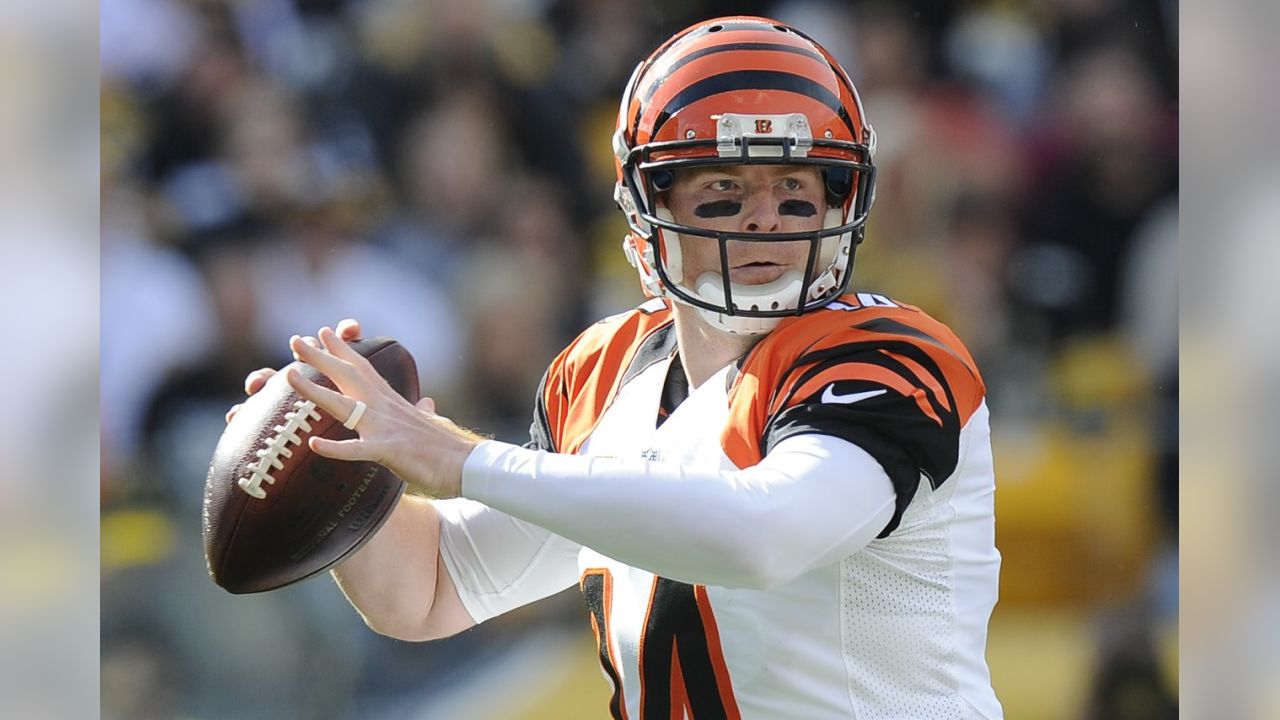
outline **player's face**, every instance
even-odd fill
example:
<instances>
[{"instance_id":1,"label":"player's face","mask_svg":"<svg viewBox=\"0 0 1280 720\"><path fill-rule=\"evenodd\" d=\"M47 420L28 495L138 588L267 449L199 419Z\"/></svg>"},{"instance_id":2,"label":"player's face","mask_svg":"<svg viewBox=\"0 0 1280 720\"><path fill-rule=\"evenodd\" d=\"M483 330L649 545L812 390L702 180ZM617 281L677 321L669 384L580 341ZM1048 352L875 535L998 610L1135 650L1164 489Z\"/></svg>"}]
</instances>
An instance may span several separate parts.
<instances>
[{"instance_id":1,"label":"player's face","mask_svg":"<svg viewBox=\"0 0 1280 720\"><path fill-rule=\"evenodd\" d=\"M827 207L822 175L817 167L802 165L726 165L685 169L675 172L672 186L662 199L676 222L710 230L761 233L805 232L821 229ZM746 285L770 283L789 270L802 269L810 248L809 241L750 242L729 240L728 247L731 282ZM681 246L685 278L692 280L707 272L720 272L718 242L712 238L683 236Z\"/></svg>"}]
</instances>

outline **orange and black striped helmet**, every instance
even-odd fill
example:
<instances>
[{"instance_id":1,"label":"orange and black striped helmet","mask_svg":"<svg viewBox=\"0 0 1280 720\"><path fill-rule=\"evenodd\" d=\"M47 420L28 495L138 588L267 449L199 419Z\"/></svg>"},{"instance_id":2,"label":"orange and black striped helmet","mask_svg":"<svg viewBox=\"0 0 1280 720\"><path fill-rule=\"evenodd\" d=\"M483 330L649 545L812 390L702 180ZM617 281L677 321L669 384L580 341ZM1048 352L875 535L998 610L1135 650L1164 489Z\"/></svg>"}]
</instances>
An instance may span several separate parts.
<instances>
[{"instance_id":1,"label":"orange and black striped helmet","mask_svg":"<svg viewBox=\"0 0 1280 720\"><path fill-rule=\"evenodd\" d=\"M730 332L765 333L781 318L821 307L848 290L856 245L861 242L874 194L874 131L866 120L858 93L845 71L827 51L802 32L772 20L758 17L726 17L702 22L675 34L635 69L623 96L613 141L618 181L614 194L631 227L623 247L650 294L670 297L702 309L706 317ZM671 183L673 170L693 166L737 163L814 164L822 170L829 208L820 231L797 233L722 233L677 223L654 201ZM718 240L723 260L727 241L810 240L810 262L796 293L781 303L735 302L733 285L726 276L712 298L681 282L678 235Z\"/></svg>"}]
</instances>

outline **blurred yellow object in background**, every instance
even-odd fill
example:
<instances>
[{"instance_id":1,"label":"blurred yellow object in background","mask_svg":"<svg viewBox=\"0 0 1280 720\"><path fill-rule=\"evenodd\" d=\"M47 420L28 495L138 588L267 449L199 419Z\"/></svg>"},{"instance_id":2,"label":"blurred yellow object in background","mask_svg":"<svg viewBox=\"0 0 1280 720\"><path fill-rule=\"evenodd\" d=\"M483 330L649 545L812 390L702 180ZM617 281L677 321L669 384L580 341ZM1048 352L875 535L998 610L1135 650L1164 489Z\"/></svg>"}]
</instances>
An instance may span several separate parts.
<instances>
[{"instance_id":1,"label":"blurred yellow object in background","mask_svg":"<svg viewBox=\"0 0 1280 720\"><path fill-rule=\"evenodd\" d=\"M1030 604L1083 608L1133 598L1141 589L1155 534L1153 435L1143 392L1145 381L1137 365L1113 340L1097 340L1067 349L1050 378L1060 413L1040 424L998 426L993 429L997 483L996 499L997 543L1003 557L1000 608Z\"/></svg>"},{"instance_id":2,"label":"blurred yellow object in background","mask_svg":"<svg viewBox=\"0 0 1280 720\"><path fill-rule=\"evenodd\" d=\"M174 543L174 530L172 521L168 515L156 509L136 508L104 513L101 519L101 570L104 575L127 567L156 564L172 554Z\"/></svg>"}]
</instances>

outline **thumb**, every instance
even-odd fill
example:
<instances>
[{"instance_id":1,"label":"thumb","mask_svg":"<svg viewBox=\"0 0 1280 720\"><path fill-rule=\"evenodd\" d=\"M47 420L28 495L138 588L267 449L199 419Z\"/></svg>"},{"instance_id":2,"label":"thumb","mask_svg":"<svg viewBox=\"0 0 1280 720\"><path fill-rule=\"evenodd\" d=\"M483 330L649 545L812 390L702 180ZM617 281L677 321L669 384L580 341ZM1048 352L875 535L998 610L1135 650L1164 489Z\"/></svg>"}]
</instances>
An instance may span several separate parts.
<instances>
[{"instance_id":1,"label":"thumb","mask_svg":"<svg viewBox=\"0 0 1280 720\"><path fill-rule=\"evenodd\" d=\"M423 397L415 404L418 409L433 413L435 412L436 406L434 399L430 397Z\"/></svg>"},{"instance_id":2,"label":"thumb","mask_svg":"<svg viewBox=\"0 0 1280 720\"><path fill-rule=\"evenodd\" d=\"M308 442L311 450L324 457L347 461L355 461L368 460L377 461L376 455L364 440L356 439L337 441L320 437L311 437Z\"/></svg>"}]
</instances>

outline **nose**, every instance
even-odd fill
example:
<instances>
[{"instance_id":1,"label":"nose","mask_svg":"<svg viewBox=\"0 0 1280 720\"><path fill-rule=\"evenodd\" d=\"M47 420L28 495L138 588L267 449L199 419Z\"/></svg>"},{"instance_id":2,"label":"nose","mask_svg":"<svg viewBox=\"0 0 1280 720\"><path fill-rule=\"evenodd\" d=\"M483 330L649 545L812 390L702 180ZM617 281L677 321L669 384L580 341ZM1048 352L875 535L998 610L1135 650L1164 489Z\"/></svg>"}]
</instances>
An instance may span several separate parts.
<instances>
[{"instance_id":1,"label":"nose","mask_svg":"<svg viewBox=\"0 0 1280 720\"><path fill-rule=\"evenodd\" d=\"M763 189L747 196L744 200L742 218L743 230L747 232L766 233L780 232L781 228L781 222L778 203L772 192Z\"/></svg>"}]
</instances>

